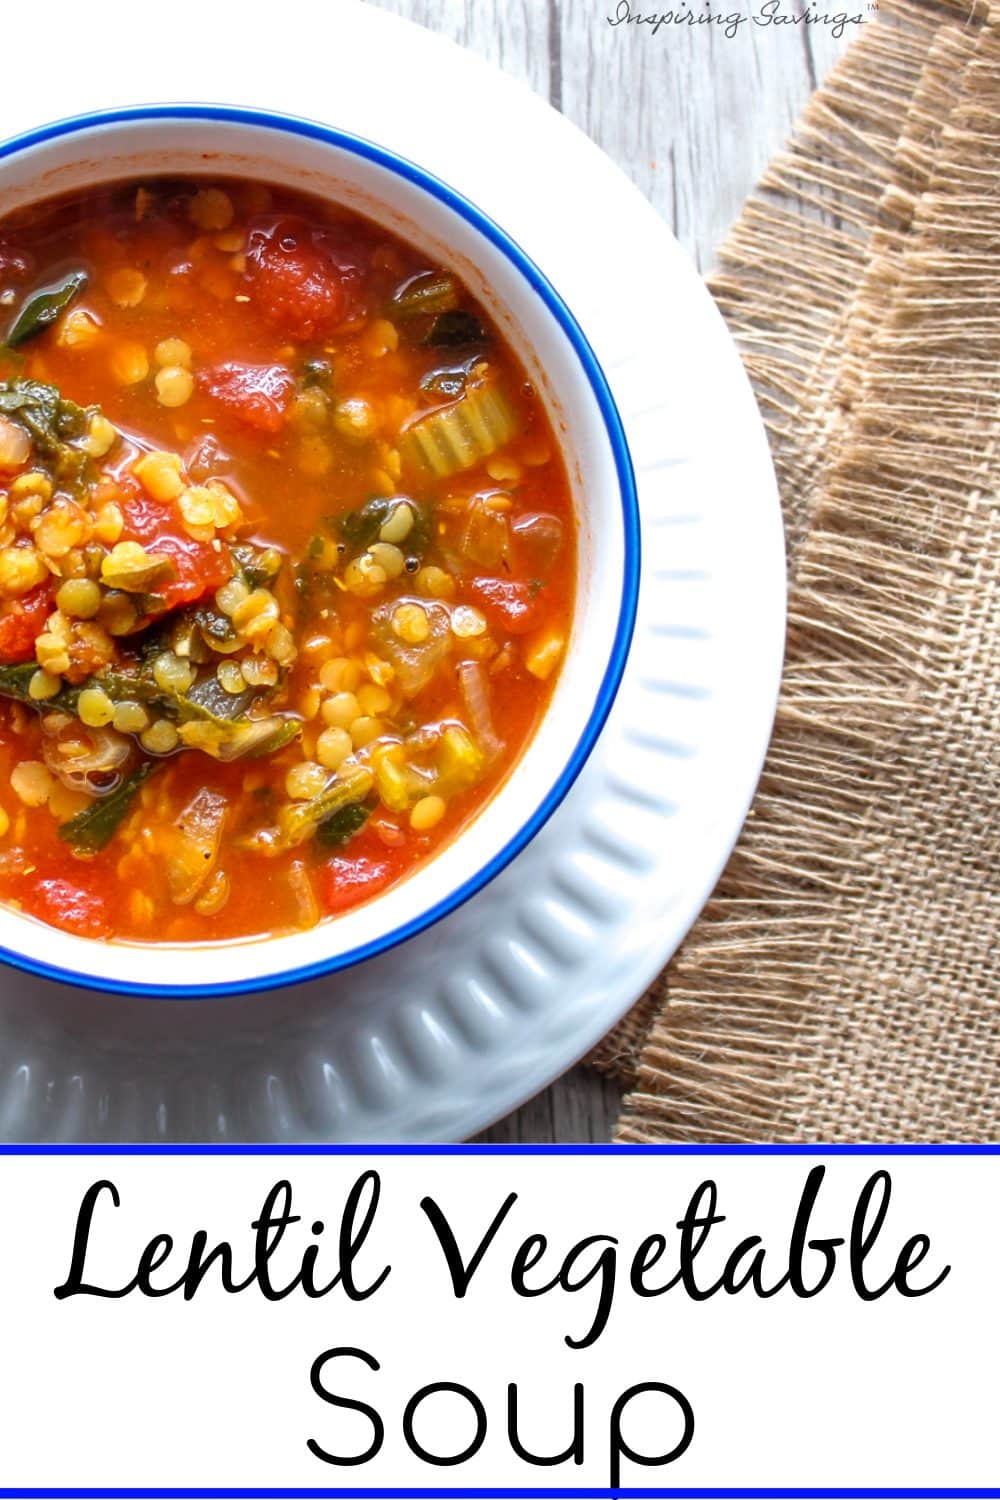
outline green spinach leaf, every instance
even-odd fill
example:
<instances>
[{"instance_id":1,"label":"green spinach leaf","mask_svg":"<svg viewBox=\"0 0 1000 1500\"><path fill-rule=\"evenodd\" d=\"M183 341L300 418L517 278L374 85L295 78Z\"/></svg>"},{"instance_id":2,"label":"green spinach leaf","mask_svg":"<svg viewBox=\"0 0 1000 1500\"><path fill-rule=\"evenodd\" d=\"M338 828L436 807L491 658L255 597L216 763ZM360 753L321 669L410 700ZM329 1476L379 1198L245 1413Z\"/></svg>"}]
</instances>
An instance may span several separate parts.
<instances>
[{"instance_id":1,"label":"green spinach leaf","mask_svg":"<svg viewBox=\"0 0 1000 1500\"><path fill-rule=\"evenodd\" d=\"M454 309L439 314L434 320L430 329L421 342L428 347L456 347L473 344L488 344L488 334L482 322L474 314L462 309Z\"/></svg>"},{"instance_id":2,"label":"green spinach leaf","mask_svg":"<svg viewBox=\"0 0 1000 1500\"><path fill-rule=\"evenodd\" d=\"M57 829L58 836L79 854L93 854L104 848L114 836L130 809L142 785L156 768L157 762L148 761L143 763L112 792L94 801Z\"/></svg>"},{"instance_id":3,"label":"green spinach leaf","mask_svg":"<svg viewBox=\"0 0 1000 1500\"><path fill-rule=\"evenodd\" d=\"M314 837L320 846L327 849L344 846L365 825L373 810L372 806L360 803L347 804L318 825Z\"/></svg>"},{"instance_id":4,"label":"green spinach leaf","mask_svg":"<svg viewBox=\"0 0 1000 1500\"><path fill-rule=\"evenodd\" d=\"M360 552L376 541L382 526L399 504L408 504L414 515L413 524L405 540L398 545L408 555L421 556L430 545L432 526L432 512L429 505L404 496L373 497L360 508L335 517L326 518L326 524L352 548Z\"/></svg>"},{"instance_id":5,"label":"green spinach leaf","mask_svg":"<svg viewBox=\"0 0 1000 1500\"><path fill-rule=\"evenodd\" d=\"M4 341L8 348L14 348L52 325L86 285L88 277L84 271L73 272L60 286L47 288L31 297L17 315Z\"/></svg>"}]
</instances>

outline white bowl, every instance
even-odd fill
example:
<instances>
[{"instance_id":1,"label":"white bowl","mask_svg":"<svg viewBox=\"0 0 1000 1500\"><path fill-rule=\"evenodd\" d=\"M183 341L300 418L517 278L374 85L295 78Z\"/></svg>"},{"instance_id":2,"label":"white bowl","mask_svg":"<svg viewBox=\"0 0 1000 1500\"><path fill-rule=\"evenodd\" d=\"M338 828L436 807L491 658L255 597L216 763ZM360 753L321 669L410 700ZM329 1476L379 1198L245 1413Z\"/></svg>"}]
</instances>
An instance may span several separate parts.
<instances>
[{"instance_id":1,"label":"white bowl","mask_svg":"<svg viewBox=\"0 0 1000 1500\"><path fill-rule=\"evenodd\" d=\"M304 933L202 945L99 943L65 934L7 908L0 908L0 960L33 973L95 988L138 995L202 997L271 988L344 968L400 943L450 912L487 883L524 847L560 803L583 766L611 707L623 671L635 617L639 568L639 525L632 468L620 421L603 374L579 326L557 293L514 242L470 202L414 164L344 132L285 116L208 105L134 108L60 122L0 145L0 215L42 198L124 178L193 174L257 178L337 200L424 249L435 262L452 267L487 308L514 347L544 400L566 457L579 526L577 604L566 658L548 713L508 779L470 826L426 866L367 904Z\"/></svg>"}]
</instances>

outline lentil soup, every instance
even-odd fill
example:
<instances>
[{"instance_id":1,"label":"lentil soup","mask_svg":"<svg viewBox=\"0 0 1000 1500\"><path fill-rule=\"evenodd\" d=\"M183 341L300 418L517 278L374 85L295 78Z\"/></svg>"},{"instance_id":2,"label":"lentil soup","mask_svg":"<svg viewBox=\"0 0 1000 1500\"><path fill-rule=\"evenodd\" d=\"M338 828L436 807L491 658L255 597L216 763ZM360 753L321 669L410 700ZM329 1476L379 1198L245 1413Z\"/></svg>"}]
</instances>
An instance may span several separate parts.
<instances>
[{"instance_id":1,"label":"lentil soup","mask_svg":"<svg viewBox=\"0 0 1000 1500\"><path fill-rule=\"evenodd\" d=\"M454 837L509 775L545 710L559 669L574 610L576 531L566 471L540 398L493 322L455 276L365 219L324 201L263 184L192 179L131 183L49 201L0 222L0 901L87 938L197 943L306 929L389 888Z\"/></svg>"}]
</instances>

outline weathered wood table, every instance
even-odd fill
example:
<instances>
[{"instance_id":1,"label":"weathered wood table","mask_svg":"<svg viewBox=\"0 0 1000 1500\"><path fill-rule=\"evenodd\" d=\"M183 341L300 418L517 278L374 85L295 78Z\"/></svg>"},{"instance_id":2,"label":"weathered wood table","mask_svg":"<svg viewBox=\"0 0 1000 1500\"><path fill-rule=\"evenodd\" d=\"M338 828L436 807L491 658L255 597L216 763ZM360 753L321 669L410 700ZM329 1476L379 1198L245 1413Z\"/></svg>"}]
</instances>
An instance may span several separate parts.
<instances>
[{"instance_id":1,"label":"weathered wood table","mask_svg":"<svg viewBox=\"0 0 1000 1500\"><path fill-rule=\"evenodd\" d=\"M781 146L806 98L851 39L850 25L838 40L835 26L821 20L792 23L795 13L824 16L821 0L654 0L459 0L373 0L382 7L423 24L480 53L526 83L561 110L609 154L656 206L702 271L711 267L716 249L769 158ZM608 1140L619 1108L616 1087L579 1067L482 1136L484 1142ZM624 17L655 14L710 17L697 23L669 21L657 28ZM630 273L656 275L652 267L630 267ZM747 18L736 26L726 23L735 13Z\"/></svg>"}]
</instances>

